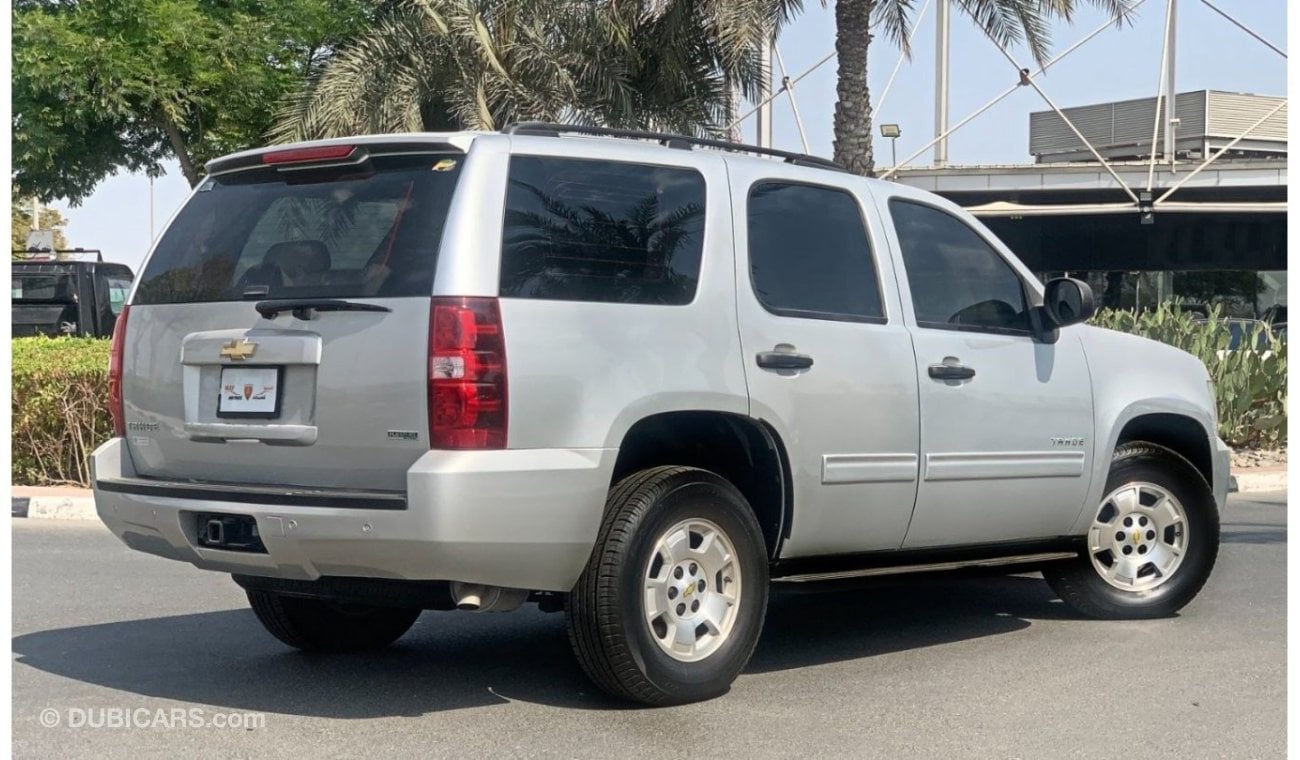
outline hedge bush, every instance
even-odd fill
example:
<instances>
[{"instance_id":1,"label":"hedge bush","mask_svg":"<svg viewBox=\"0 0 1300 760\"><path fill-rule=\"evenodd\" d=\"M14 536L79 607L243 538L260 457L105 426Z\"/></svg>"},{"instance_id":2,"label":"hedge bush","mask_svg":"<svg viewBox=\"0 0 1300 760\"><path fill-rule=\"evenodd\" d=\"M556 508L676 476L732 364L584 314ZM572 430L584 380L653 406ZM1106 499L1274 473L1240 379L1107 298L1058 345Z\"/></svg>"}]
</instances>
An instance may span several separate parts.
<instances>
[{"instance_id":1,"label":"hedge bush","mask_svg":"<svg viewBox=\"0 0 1300 760\"><path fill-rule=\"evenodd\" d=\"M13 339L12 344L12 457L14 483L28 485L70 484L88 486L90 481L88 456L94 448L111 437L112 426L107 407L107 367L110 343L107 339L31 337Z\"/></svg>"},{"instance_id":2,"label":"hedge bush","mask_svg":"<svg viewBox=\"0 0 1300 760\"><path fill-rule=\"evenodd\" d=\"M1091 320L1098 326L1140 335L1178 347L1196 356L1206 365L1215 389L1220 437L1233 448L1273 448L1286 446L1287 368L1287 344L1265 328L1249 331L1242 338L1240 344L1245 350L1227 351L1231 335L1216 305L1206 322L1196 322L1193 313L1177 311L1172 304L1163 304L1156 309L1139 314L1122 310L1104 310ZM1259 342L1264 342L1257 350L1248 350Z\"/></svg>"}]
</instances>

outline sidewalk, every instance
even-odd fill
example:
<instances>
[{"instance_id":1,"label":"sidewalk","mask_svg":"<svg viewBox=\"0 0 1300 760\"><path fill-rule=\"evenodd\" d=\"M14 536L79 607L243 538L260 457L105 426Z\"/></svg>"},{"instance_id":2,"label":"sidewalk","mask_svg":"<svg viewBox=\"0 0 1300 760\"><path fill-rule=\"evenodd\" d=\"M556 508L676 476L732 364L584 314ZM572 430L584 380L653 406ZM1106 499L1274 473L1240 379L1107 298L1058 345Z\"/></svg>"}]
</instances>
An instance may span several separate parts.
<instances>
[{"instance_id":1,"label":"sidewalk","mask_svg":"<svg viewBox=\"0 0 1300 760\"><path fill-rule=\"evenodd\" d=\"M12 516L47 519L97 519L92 493L89 489L69 487L47 487L13 486ZM1243 493L1287 490L1288 482L1286 465L1267 467L1233 469L1230 491Z\"/></svg>"},{"instance_id":2,"label":"sidewalk","mask_svg":"<svg viewBox=\"0 0 1300 760\"><path fill-rule=\"evenodd\" d=\"M12 516L49 519L98 519L91 490L73 487L39 487L14 485L12 489Z\"/></svg>"},{"instance_id":3,"label":"sidewalk","mask_svg":"<svg viewBox=\"0 0 1300 760\"><path fill-rule=\"evenodd\" d=\"M1286 465L1275 465L1275 466L1251 468L1236 468L1232 470L1232 478L1229 491L1242 493L1268 491L1287 490L1288 484L1287 470Z\"/></svg>"}]
</instances>

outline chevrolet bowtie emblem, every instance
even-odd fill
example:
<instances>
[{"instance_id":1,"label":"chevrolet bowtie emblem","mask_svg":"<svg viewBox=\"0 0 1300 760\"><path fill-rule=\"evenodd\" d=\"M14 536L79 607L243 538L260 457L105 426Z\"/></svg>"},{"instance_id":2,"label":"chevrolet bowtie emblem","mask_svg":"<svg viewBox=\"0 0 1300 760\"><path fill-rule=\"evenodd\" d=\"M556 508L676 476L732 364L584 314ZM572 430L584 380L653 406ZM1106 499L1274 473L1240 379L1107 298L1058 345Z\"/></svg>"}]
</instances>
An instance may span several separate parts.
<instances>
[{"instance_id":1,"label":"chevrolet bowtie emblem","mask_svg":"<svg viewBox=\"0 0 1300 760\"><path fill-rule=\"evenodd\" d=\"M1136 544L1141 543L1142 533L1136 529L1133 533L1133 543Z\"/></svg>"},{"instance_id":2,"label":"chevrolet bowtie emblem","mask_svg":"<svg viewBox=\"0 0 1300 760\"><path fill-rule=\"evenodd\" d=\"M251 342L246 339L233 340L223 345L220 351L220 355L236 361L241 361L253 356L255 354L258 344Z\"/></svg>"}]
</instances>

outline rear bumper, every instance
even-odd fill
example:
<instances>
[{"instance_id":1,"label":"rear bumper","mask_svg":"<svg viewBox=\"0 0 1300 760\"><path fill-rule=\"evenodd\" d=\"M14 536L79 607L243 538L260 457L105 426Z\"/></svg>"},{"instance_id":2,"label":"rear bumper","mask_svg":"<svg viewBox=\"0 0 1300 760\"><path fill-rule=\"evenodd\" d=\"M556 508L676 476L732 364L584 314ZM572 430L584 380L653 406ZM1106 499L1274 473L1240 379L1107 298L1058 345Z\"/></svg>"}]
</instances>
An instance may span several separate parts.
<instances>
[{"instance_id":1,"label":"rear bumper","mask_svg":"<svg viewBox=\"0 0 1300 760\"><path fill-rule=\"evenodd\" d=\"M567 591L573 586L588 559L597 534L617 449L538 449L471 452L429 451L407 471L406 509L349 508L338 506L338 496L321 497L322 507L300 499L291 504L260 502L255 494L226 495L160 490L157 482L138 477L122 439L112 439L92 454L95 504L102 522L131 548L222 572L308 580L329 576L458 581L543 591ZM196 514L203 512L249 515L255 520L267 553L229 551L198 546Z\"/></svg>"}]
</instances>

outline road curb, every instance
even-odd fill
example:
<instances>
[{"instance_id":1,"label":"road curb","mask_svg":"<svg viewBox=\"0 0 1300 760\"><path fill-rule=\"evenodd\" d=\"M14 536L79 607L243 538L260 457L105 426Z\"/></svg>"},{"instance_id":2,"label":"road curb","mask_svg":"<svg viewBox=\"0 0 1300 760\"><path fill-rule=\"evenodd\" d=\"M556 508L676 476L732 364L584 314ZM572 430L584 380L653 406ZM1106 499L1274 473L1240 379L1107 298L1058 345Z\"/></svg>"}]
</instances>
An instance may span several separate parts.
<instances>
[{"instance_id":1,"label":"road curb","mask_svg":"<svg viewBox=\"0 0 1300 760\"><path fill-rule=\"evenodd\" d=\"M1288 475L1285 469L1279 470L1272 469L1264 471L1239 470L1232 473L1229 491L1235 493L1242 493L1287 490L1288 486Z\"/></svg>"},{"instance_id":2,"label":"road curb","mask_svg":"<svg viewBox=\"0 0 1300 760\"><path fill-rule=\"evenodd\" d=\"M12 497L12 516L33 519L88 520L98 519L93 497L89 496L39 495L25 497Z\"/></svg>"}]
</instances>

